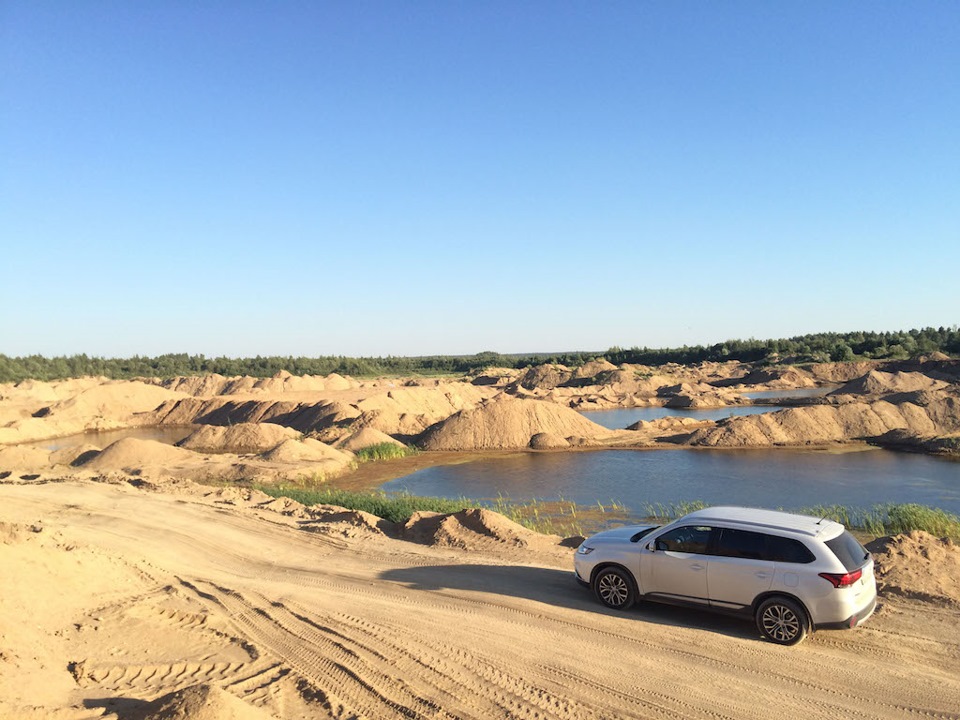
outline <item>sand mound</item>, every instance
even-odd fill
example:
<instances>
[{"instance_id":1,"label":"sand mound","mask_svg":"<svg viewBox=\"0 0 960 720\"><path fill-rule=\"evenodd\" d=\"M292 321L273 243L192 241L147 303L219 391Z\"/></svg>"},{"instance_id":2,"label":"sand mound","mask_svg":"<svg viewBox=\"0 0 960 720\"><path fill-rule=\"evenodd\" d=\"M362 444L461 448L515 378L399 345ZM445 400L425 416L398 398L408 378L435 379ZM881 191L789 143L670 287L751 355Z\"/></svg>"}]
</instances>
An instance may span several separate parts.
<instances>
[{"instance_id":1,"label":"sand mound","mask_svg":"<svg viewBox=\"0 0 960 720\"><path fill-rule=\"evenodd\" d=\"M531 449L554 449L570 447L570 443L564 438L558 435L547 432L542 433L538 433L532 436L530 442Z\"/></svg>"},{"instance_id":2,"label":"sand mound","mask_svg":"<svg viewBox=\"0 0 960 720\"><path fill-rule=\"evenodd\" d=\"M52 465L80 465L85 461L92 458L101 451L101 448L89 443L82 443L84 444L75 445L52 452L49 457L49 463Z\"/></svg>"},{"instance_id":3,"label":"sand mound","mask_svg":"<svg viewBox=\"0 0 960 720\"><path fill-rule=\"evenodd\" d=\"M514 548L540 548L557 546L561 540L558 536L542 535L526 528L493 511L474 508L450 514L423 512L415 513L402 528L401 532L404 539L423 544L464 549L479 549L497 545Z\"/></svg>"},{"instance_id":4,"label":"sand mound","mask_svg":"<svg viewBox=\"0 0 960 720\"><path fill-rule=\"evenodd\" d=\"M161 697L147 705L144 709L143 720L268 720L272 716L261 709L246 703L214 686L204 684L190 687Z\"/></svg>"},{"instance_id":5,"label":"sand mound","mask_svg":"<svg viewBox=\"0 0 960 720\"><path fill-rule=\"evenodd\" d=\"M842 395L881 395L893 393L940 390L947 387L947 383L930 378L920 372L899 372L889 373L881 371L873 370L866 374L847 383L840 388L830 393L831 396Z\"/></svg>"},{"instance_id":6,"label":"sand mound","mask_svg":"<svg viewBox=\"0 0 960 720\"><path fill-rule=\"evenodd\" d=\"M404 447L404 444L384 432L372 427L366 427L348 435L340 439L333 444L335 448L356 452L361 449L372 446L386 443Z\"/></svg>"},{"instance_id":7,"label":"sand mound","mask_svg":"<svg viewBox=\"0 0 960 720\"><path fill-rule=\"evenodd\" d=\"M577 437L591 437L609 432L603 427L588 420L574 410L546 401L512 398L508 395L502 395L471 410L464 410L427 429L419 441L423 448L429 450L458 450L526 448L535 434L548 433L564 438Z\"/></svg>"},{"instance_id":8,"label":"sand mound","mask_svg":"<svg viewBox=\"0 0 960 720\"><path fill-rule=\"evenodd\" d=\"M780 389L814 387L816 383L810 373L802 369L786 365L753 370L739 382L745 385L763 385L772 389Z\"/></svg>"},{"instance_id":9,"label":"sand mound","mask_svg":"<svg viewBox=\"0 0 960 720\"><path fill-rule=\"evenodd\" d=\"M50 456L49 452L40 448L23 446L0 447L0 470L8 470L12 471L29 470L45 467L50 464Z\"/></svg>"},{"instance_id":10,"label":"sand mound","mask_svg":"<svg viewBox=\"0 0 960 720\"><path fill-rule=\"evenodd\" d=\"M562 365L545 364L529 368L516 382L512 383L512 387L521 387L528 390L550 390L569 381L573 376L573 372L568 368Z\"/></svg>"},{"instance_id":11,"label":"sand mound","mask_svg":"<svg viewBox=\"0 0 960 720\"><path fill-rule=\"evenodd\" d=\"M197 454L191 451L155 441L130 438L124 438L108 446L101 452L82 464L82 468L95 470L136 469L149 466L168 465L190 462L197 459Z\"/></svg>"},{"instance_id":12,"label":"sand mound","mask_svg":"<svg viewBox=\"0 0 960 720\"><path fill-rule=\"evenodd\" d=\"M593 379L602 373L609 373L617 370L617 366L604 359L602 360L596 360L588 362L576 369L573 373L573 378L578 379Z\"/></svg>"},{"instance_id":13,"label":"sand mound","mask_svg":"<svg viewBox=\"0 0 960 720\"><path fill-rule=\"evenodd\" d=\"M306 513L313 522L309 523L301 523L300 528L329 535L337 535L343 537L355 537L369 535L383 536L396 534L396 527L394 523L369 513L358 510L353 510L331 505L315 505L307 508Z\"/></svg>"},{"instance_id":14,"label":"sand mound","mask_svg":"<svg viewBox=\"0 0 960 720\"><path fill-rule=\"evenodd\" d=\"M915 531L908 534L877 540L868 547L874 555L879 592L960 607L960 546L947 539L939 539L923 531Z\"/></svg>"},{"instance_id":15,"label":"sand mound","mask_svg":"<svg viewBox=\"0 0 960 720\"><path fill-rule=\"evenodd\" d=\"M261 453L276 447L286 440L299 437L299 433L293 429L270 423L243 423L226 427L214 426L203 426L177 444L180 447L200 452L213 453Z\"/></svg>"},{"instance_id":16,"label":"sand mound","mask_svg":"<svg viewBox=\"0 0 960 720\"><path fill-rule=\"evenodd\" d=\"M307 462L334 461L347 466L353 459L353 455L343 452L312 438L308 438L302 441L291 439L286 440L276 447L261 456L266 460L277 462Z\"/></svg>"},{"instance_id":17,"label":"sand mound","mask_svg":"<svg viewBox=\"0 0 960 720\"><path fill-rule=\"evenodd\" d=\"M0 545L12 545L24 542L33 535L42 531L41 525L34 525L30 526L22 524L0 521Z\"/></svg>"}]
</instances>

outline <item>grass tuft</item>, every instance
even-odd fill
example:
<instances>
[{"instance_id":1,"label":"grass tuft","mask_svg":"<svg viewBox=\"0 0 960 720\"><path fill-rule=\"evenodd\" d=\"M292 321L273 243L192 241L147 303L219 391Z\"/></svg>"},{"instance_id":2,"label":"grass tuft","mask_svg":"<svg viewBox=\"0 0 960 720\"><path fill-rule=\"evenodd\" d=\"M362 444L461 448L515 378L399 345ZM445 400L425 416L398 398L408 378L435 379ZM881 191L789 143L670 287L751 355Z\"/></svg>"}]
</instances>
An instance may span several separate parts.
<instances>
[{"instance_id":1,"label":"grass tuft","mask_svg":"<svg viewBox=\"0 0 960 720\"><path fill-rule=\"evenodd\" d=\"M382 442L359 449L354 453L360 462L364 462L397 459L420 453L418 449L387 442Z\"/></svg>"}]
</instances>

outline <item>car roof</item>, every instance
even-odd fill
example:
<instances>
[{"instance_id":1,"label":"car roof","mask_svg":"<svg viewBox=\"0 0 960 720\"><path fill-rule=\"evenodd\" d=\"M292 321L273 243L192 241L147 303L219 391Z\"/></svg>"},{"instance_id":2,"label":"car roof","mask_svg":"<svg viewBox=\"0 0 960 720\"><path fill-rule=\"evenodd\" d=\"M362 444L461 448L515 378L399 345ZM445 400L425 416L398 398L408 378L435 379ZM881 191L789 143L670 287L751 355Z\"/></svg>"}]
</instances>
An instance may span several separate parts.
<instances>
[{"instance_id":1,"label":"car roof","mask_svg":"<svg viewBox=\"0 0 960 720\"><path fill-rule=\"evenodd\" d=\"M829 519L764 509L728 506L717 506L691 512L676 522L693 521L706 524L715 523L735 524L741 527L748 526L752 529L786 531L810 537L824 536L830 538L840 534L845 529L842 524Z\"/></svg>"}]
</instances>

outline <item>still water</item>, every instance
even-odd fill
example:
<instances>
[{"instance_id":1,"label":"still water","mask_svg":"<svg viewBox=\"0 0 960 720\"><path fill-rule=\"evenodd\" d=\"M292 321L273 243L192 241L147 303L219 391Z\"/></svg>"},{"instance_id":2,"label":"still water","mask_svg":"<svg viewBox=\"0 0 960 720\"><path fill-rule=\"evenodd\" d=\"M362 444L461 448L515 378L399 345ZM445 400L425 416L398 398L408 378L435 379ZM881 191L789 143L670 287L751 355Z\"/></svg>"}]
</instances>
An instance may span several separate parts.
<instances>
[{"instance_id":1,"label":"still water","mask_svg":"<svg viewBox=\"0 0 960 720\"><path fill-rule=\"evenodd\" d=\"M732 406L720 408L693 410L689 410L661 407L648 407L587 411L582 411L580 414L595 423L609 429L623 429L641 420L646 421L654 420L669 416L692 418L698 420L718 420L734 416L750 415L776 411L781 407L767 405L765 406Z\"/></svg>"},{"instance_id":2,"label":"still water","mask_svg":"<svg viewBox=\"0 0 960 720\"><path fill-rule=\"evenodd\" d=\"M701 500L711 504L728 504L795 509L826 503L867 508L879 503L920 503L960 514L960 463L939 458L874 449L841 453L815 452L780 449L743 451L717 450L598 451L558 453L520 453L456 465L431 467L384 484L387 492L407 490L413 494L454 498L489 499L502 495L516 501L564 499L586 505L616 501L638 514L648 504Z\"/></svg>"}]
</instances>

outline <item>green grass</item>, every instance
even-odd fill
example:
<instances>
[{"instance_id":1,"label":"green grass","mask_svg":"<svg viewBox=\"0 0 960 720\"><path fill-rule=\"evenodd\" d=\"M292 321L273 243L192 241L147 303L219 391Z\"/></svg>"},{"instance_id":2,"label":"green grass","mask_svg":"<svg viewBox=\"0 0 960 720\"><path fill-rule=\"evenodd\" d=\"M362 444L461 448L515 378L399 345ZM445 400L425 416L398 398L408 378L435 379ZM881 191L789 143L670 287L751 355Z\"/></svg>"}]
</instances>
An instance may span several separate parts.
<instances>
[{"instance_id":1,"label":"green grass","mask_svg":"<svg viewBox=\"0 0 960 720\"><path fill-rule=\"evenodd\" d=\"M469 508L488 508L527 528L538 532L563 536L582 535L614 522L635 522L638 516L664 523L693 511L709 506L702 501L690 501L666 504L647 504L637 513L633 513L620 503L611 500L610 504L580 505L562 498L554 501L536 500L517 502L503 496L487 502L461 498L457 499L417 496L406 493L388 494L381 491L356 492L330 488L260 485L256 488L273 497L287 497L305 505L326 504L364 511L396 523L404 523L417 511L453 513ZM850 529L875 537L905 533L916 530L925 531L937 537L948 537L960 543L960 517L937 508L914 504L884 504L868 509L854 508L838 505L804 507L794 512L836 520Z\"/></svg>"},{"instance_id":2,"label":"green grass","mask_svg":"<svg viewBox=\"0 0 960 720\"><path fill-rule=\"evenodd\" d=\"M451 513L472 507L480 507L479 503L465 499L455 500L433 497L424 497L405 494L388 495L384 492L359 492L325 488L314 489L302 487L260 485L256 488L273 497L286 497L308 506L318 504L329 504L370 513L393 522L400 523L406 522L415 512L422 511L445 513Z\"/></svg>"},{"instance_id":3,"label":"green grass","mask_svg":"<svg viewBox=\"0 0 960 720\"><path fill-rule=\"evenodd\" d=\"M937 508L915 504L881 504L870 509L852 508L836 505L805 508L798 512L805 514L828 518L842 523L849 528L862 531L875 536L893 535L917 530L927 532L937 537L947 537L960 542L960 517Z\"/></svg>"},{"instance_id":4,"label":"green grass","mask_svg":"<svg viewBox=\"0 0 960 720\"><path fill-rule=\"evenodd\" d=\"M396 459L418 454L419 450L409 447L388 442L382 442L359 449L355 454L358 460L362 462Z\"/></svg>"},{"instance_id":5,"label":"green grass","mask_svg":"<svg viewBox=\"0 0 960 720\"><path fill-rule=\"evenodd\" d=\"M581 506L561 498L556 501L533 500L526 502L517 502L503 496L488 502L460 498L455 500L435 497L416 496L408 493L388 494L382 491L355 492L331 488L282 485L257 485L256 488L273 497L286 497L306 505L327 504L367 512L395 523L405 523L415 512L422 511L445 513L454 513L469 508L488 508L533 531L564 536L585 535L584 528L598 526L601 516L615 515L614 519L626 519L624 506L612 500L609 505L599 503L589 506Z\"/></svg>"}]
</instances>

